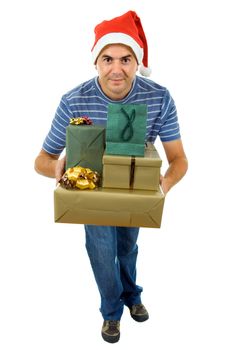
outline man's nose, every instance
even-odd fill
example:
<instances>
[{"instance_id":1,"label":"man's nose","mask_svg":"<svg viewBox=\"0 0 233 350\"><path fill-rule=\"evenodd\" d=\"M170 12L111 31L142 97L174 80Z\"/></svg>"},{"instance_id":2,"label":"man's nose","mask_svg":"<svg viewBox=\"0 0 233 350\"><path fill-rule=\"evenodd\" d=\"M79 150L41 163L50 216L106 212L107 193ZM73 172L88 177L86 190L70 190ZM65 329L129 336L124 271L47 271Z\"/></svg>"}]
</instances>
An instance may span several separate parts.
<instances>
[{"instance_id":1,"label":"man's nose","mask_svg":"<svg viewBox=\"0 0 233 350\"><path fill-rule=\"evenodd\" d=\"M112 71L116 73L121 72L122 70L122 65L120 60L114 60L112 66Z\"/></svg>"}]
</instances>

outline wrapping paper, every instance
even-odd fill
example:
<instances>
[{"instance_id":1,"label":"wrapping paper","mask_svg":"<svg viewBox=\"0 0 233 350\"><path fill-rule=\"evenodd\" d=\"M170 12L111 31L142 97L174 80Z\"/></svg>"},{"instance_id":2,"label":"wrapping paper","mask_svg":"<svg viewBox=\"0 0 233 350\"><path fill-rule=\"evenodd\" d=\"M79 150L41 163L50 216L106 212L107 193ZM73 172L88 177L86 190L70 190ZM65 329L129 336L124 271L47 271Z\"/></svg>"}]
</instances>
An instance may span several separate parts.
<instances>
[{"instance_id":1,"label":"wrapping paper","mask_svg":"<svg viewBox=\"0 0 233 350\"><path fill-rule=\"evenodd\" d=\"M162 163L162 161L157 151L152 143L147 143L145 147L145 153L144 157L135 157L108 155L104 152L103 161L103 179L102 186L105 188L115 188L130 189L128 188L147 190L157 190L159 187L160 170Z\"/></svg>"},{"instance_id":2,"label":"wrapping paper","mask_svg":"<svg viewBox=\"0 0 233 350\"><path fill-rule=\"evenodd\" d=\"M68 190L58 186L54 192L54 219L56 223L88 224L114 226L137 227L152 227L159 228L161 224L164 201L164 196L160 190L154 191L109 189L99 188L92 190L79 191L73 190Z\"/></svg>"},{"instance_id":3,"label":"wrapping paper","mask_svg":"<svg viewBox=\"0 0 233 350\"><path fill-rule=\"evenodd\" d=\"M78 166L91 169L98 172L100 175L102 172L102 157L104 152L105 142L105 129L103 126L93 125L69 125L66 129L66 169Z\"/></svg>"}]
</instances>

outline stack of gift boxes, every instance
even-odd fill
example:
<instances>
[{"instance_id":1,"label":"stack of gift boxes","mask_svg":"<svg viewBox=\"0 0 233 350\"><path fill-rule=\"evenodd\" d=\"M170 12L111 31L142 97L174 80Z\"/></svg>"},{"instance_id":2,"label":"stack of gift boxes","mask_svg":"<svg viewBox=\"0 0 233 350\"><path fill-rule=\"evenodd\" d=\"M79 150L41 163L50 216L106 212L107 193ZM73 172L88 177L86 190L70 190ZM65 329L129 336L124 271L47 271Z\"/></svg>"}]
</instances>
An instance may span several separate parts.
<instances>
[{"instance_id":1,"label":"stack of gift boxes","mask_svg":"<svg viewBox=\"0 0 233 350\"><path fill-rule=\"evenodd\" d=\"M109 106L107 126L93 125L68 125L66 132L66 169L76 166L81 166L98 172L101 176L101 182L98 188L91 190L70 190L58 186L54 192L55 222L64 223L74 223L115 226L138 227L160 227L161 223L164 201L164 196L159 187L160 170L162 162L157 151L151 143L145 143L146 122L147 112L146 105L125 105L115 104Z\"/></svg>"}]
</instances>

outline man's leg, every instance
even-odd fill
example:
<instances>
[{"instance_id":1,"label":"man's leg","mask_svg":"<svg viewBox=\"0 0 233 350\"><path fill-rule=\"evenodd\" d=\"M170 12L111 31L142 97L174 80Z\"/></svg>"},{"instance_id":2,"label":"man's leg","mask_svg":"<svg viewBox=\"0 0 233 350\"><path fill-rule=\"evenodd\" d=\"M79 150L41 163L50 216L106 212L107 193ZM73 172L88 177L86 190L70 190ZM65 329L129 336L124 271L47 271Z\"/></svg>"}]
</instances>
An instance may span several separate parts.
<instances>
[{"instance_id":1,"label":"man's leg","mask_svg":"<svg viewBox=\"0 0 233 350\"><path fill-rule=\"evenodd\" d=\"M142 322L146 321L149 317L148 312L145 307L141 302L141 297L142 287L136 285L136 266L138 250L137 244L136 244L138 236L139 230L138 228L132 228L118 227L117 230L118 252L118 258L120 266L121 278L123 289L122 298L125 305L129 307L131 316L134 320L138 322Z\"/></svg>"},{"instance_id":2,"label":"man's leg","mask_svg":"<svg viewBox=\"0 0 233 350\"><path fill-rule=\"evenodd\" d=\"M117 257L117 233L115 227L103 226L85 225L86 237L86 247L90 260L93 272L97 283L101 298L101 306L100 310L105 321L106 320L120 320L123 312L124 303L121 299L123 289L120 277L120 269Z\"/></svg>"},{"instance_id":3,"label":"man's leg","mask_svg":"<svg viewBox=\"0 0 233 350\"><path fill-rule=\"evenodd\" d=\"M137 240L139 232L139 228L129 227L116 227L117 235L117 256L119 261L120 267L121 281L123 288L122 298L126 306L130 307L135 304L141 304L141 299L140 295L142 291L142 287L136 285L136 266L138 251Z\"/></svg>"}]
</instances>

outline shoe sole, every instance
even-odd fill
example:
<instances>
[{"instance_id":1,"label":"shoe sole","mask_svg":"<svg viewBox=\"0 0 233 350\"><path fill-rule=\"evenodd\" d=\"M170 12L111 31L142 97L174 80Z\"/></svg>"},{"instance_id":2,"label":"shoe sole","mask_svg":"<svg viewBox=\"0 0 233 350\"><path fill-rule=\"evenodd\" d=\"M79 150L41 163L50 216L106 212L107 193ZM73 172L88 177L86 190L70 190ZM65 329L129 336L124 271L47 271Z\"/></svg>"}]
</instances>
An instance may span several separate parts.
<instances>
[{"instance_id":1,"label":"shoe sole","mask_svg":"<svg viewBox=\"0 0 233 350\"><path fill-rule=\"evenodd\" d=\"M118 342L120 338L120 334L115 336L109 336L103 333L101 333L102 337L105 341L110 343L114 343Z\"/></svg>"},{"instance_id":2,"label":"shoe sole","mask_svg":"<svg viewBox=\"0 0 233 350\"><path fill-rule=\"evenodd\" d=\"M139 322L143 322L149 319L149 315L142 315L138 316L140 315L135 315L131 314L131 316L135 321Z\"/></svg>"}]
</instances>

